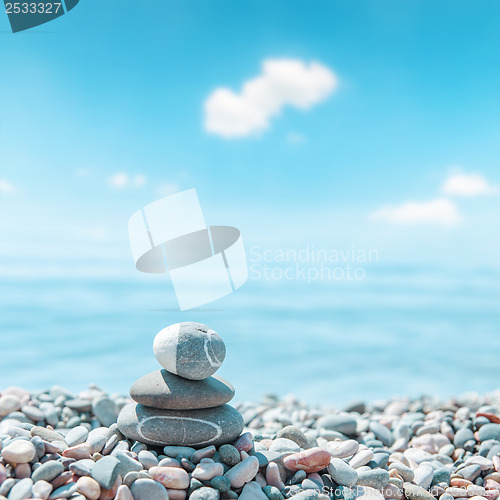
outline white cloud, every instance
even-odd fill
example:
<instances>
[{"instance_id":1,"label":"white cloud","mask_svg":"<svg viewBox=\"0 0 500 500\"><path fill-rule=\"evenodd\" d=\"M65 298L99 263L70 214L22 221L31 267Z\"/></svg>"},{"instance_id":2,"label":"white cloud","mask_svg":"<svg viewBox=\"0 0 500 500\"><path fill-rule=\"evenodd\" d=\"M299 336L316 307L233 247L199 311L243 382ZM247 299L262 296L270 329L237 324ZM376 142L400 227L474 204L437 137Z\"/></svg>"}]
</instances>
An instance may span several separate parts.
<instances>
[{"instance_id":1,"label":"white cloud","mask_svg":"<svg viewBox=\"0 0 500 500\"><path fill-rule=\"evenodd\" d=\"M141 187L146 184L147 180L145 176L141 174L138 174L132 177L131 177L126 173L120 172L115 174L109 178L109 183L113 188L120 189L131 186L136 188Z\"/></svg>"},{"instance_id":2,"label":"white cloud","mask_svg":"<svg viewBox=\"0 0 500 500\"><path fill-rule=\"evenodd\" d=\"M267 129L271 118L279 114L284 106L288 105L305 110L326 99L335 89L337 85L337 77L329 68L317 62L307 64L300 60L292 59L268 59L263 62L261 74L243 84L240 94L235 92L228 88L221 87L214 90L205 102L205 127L207 131L227 138L247 136Z\"/></svg>"},{"instance_id":3,"label":"white cloud","mask_svg":"<svg viewBox=\"0 0 500 500\"><path fill-rule=\"evenodd\" d=\"M14 185L7 181L2 179L0 179L0 193L11 193L15 191L15 189Z\"/></svg>"},{"instance_id":4,"label":"white cloud","mask_svg":"<svg viewBox=\"0 0 500 500\"><path fill-rule=\"evenodd\" d=\"M375 220L381 220L393 224L405 225L422 224L427 224L445 226L452 226L457 224L461 221L461 217L455 204L449 200L442 198L425 202L409 202L396 206L385 206L371 214L371 218Z\"/></svg>"},{"instance_id":5,"label":"white cloud","mask_svg":"<svg viewBox=\"0 0 500 500\"><path fill-rule=\"evenodd\" d=\"M448 178L443 185L442 189L445 194L450 195L469 197L492 194L500 192L499 186L490 185L484 177L478 174L455 174Z\"/></svg>"}]
</instances>

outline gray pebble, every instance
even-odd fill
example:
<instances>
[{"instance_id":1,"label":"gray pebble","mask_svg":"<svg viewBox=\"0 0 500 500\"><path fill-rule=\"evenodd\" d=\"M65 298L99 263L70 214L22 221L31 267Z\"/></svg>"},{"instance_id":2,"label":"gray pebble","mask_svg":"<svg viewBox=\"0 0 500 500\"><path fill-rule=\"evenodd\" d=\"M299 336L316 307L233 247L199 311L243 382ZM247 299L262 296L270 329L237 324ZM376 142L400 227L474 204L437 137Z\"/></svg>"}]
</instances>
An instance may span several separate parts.
<instances>
[{"instance_id":1,"label":"gray pebble","mask_svg":"<svg viewBox=\"0 0 500 500\"><path fill-rule=\"evenodd\" d=\"M115 482L119 473L120 461L116 457L106 456L96 462L93 467L92 472L92 477L100 484L102 488L106 489L110 489Z\"/></svg>"},{"instance_id":2,"label":"gray pebble","mask_svg":"<svg viewBox=\"0 0 500 500\"><path fill-rule=\"evenodd\" d=\"M341 459L335 458L333 457L330 463L327 468L328 472L332 478L338 485L350 487L355 485L358 479L358 473L348 464Z\"/></svg>"},{"instance_id":3,"label":"gray pebble","mask_svg":"<svg viewBox=\"0 0 500 500\"><path fill-rule=\"evenodd\" d=\"M166 489L159 483L151 479L137 479L130 487L131 492L135 500L168 500L168 494Z\"/></svg>"},{"instance_id":4,"label":"gray pebble","mask_svg":"<svg viewBox=\"0 0 500 500\"><path fill-rule=\"evenodd\" d=\"M203 486L203 487L198 488L190 494L190 500L219 500L220 494L218 490L213 488Z\"/></svg>"},{"instance_id":5,"label":"gray pebble","mask_svg":"<svg viewBox=\"0 0 500 500\"><path fill-rule=\"evenodd\" d=\"M231 467L232 467L241 461L241 457L239 452L234 446L227 444L223 444L219 449L219 453L221 461Z\"/></svg>"},{"instance_id":6,"label":"gray pebble","mask_svg":"<svg viewBox=\"0 0 500 500\"><path fill-rule=\"evenodd\" d=\"M32 477L33 481L36 482L42 480L50 482L62 473L65 469L64 465L60 462L56 461L48 461L39 467L33 472Z\"/></svg>"},{"instance_id":7,"label":"gray pebble","mask_svg":"<svg viewBox=\"0 0 500 500\"><path fill-rule=\"evenodd\" d=\"M77 426L73 428L65 435L65 440L68 446L71 447L85 442L89 436L89 432L87 428L82 426Z\"/></svg>"}]
</instances>

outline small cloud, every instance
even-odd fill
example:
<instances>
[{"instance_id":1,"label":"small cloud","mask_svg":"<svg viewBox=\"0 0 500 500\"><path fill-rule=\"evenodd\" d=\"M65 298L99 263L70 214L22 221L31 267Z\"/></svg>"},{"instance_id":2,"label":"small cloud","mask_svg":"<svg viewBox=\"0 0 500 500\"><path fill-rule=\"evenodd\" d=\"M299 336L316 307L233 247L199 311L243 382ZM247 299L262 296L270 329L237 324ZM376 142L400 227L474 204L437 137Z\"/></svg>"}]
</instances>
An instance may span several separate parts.
<instances>
[{"instance_id":1,"label":"small cloud","mask_svg":"<svg viewBox=\"0 0 500 500\"><path fill-rule=\"evenodd\" d=\"M12 193L16 190L13 184L12 184L6 180L0 179L0 193Z\"/></svg>"},{"instance_id":2,"label":"small cloud","mask_svg":"<svg viewBox=\"0 0 500 500\"><path fill-rule=\"evenodd\" d=\"M270 119L280 114L281 110L287 105L305 110L326 99L337 87L337 76L327 67L317 62L306 63L296 59L268 59L263 62L261 74L245 82L239 94L228 88L222 87L215 89L205 101L205 127L208 132L219 135L225 138L244 137L260 132L269 128Z\"/></svg>"},{"instance_id":3,"label":"small cloud","mask_svg":"<svg viewBox=\"0 0 500 500\"><path fill-rule=\"evenodd\" d=\"M402 225L427 224L445 226L452 226L456 225L461 221L461 217L454 203L449 200L443 198L424 202L409 202L396 206L389 206L383 207L371 214L371 219L384 221L391 224Z\"/></svg>"},{"instance_id":4,"label":"small cloud","mask_svg":"<svg viewBox=\"0 0 500 500\"><path fill-rule=\"evenodd\" d=\"M138 174L132 177L127 174L123 172L120 172L115 174L109 178L109 183L113 188L120 189L125 188L130 186L135 188L141 187L146 184L147 180L145 176L141 174Z\"/></svg>"},{"instance_id":5,"label":"small cloud","mask_svg":"<svg viewBox=\"0 0 500 500\"><path fill-rule=\"evenodd\" d=\"M478 174L454 174L447 179L443 185L442 190L445 194L457 196L471 197L499 193L500 189L498 186L494 186L488 183L484 177Z\"/></svg>"},{"instance_id":6,"label":"small cloud","mask_svg":"<svg viewBox=\"0 0 500 500\"><path fill-rule=\"evenodd\" d=\"M303 144L306 140L305 136L302 135L297 133L290 133L286 138L287 142L294 144Z\"/></svg>"}]
</instances>

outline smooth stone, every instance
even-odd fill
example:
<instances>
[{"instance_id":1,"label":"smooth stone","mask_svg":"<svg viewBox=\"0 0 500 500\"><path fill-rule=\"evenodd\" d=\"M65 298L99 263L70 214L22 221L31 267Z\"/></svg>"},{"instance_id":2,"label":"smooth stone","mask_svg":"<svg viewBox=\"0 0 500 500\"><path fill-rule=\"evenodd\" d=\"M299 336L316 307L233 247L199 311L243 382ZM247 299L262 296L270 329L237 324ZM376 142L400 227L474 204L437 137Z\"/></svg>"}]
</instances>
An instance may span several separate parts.
<instances>
[{"instance_id":1,"label":"smooth stone","mask_svg":"<svg viewBox=\"0 0 500 500\"><path fill-rule=\"evenodd\" d=\"M39 422L44 420L44 414L40 409L35 406L30 405L26 405L21 408L22 412L29 418L34 422Z\"/></svg>"},{"instance_id":2,"label":"smooth stone","mask_svg":"<svg viewBox=\"0 0 500 500\"><path fill-rule=\"evenodd\" d=\"M461 475L464 479L471 481L475 480L481 473L481 468L479 465L475 464L474 465L470 465L462 468L456 472Z\"/></svg>"},{"instance_id":3,"label":"smooth stone","mask_svg":"<svg viewBox=\"0 0 500 500\"><path fill-rule=\"evenodd\" d=\"M138 479L131 485L130 489L133 496L134 500L168 500L168 493L164 486L163 486L155 480L143 478L145 479Z\"/></svg>"},{"instance_id":4,"label":"smooth stone","mask_svg":"<svg viewBox=\"0 0 500 500\"><path fill-rule=\"evenodd\" d=\"M292 471L303 470L309 473L319 472L321 470L327 467L330 463L332 457L329 452L319 447L316 447L290 455L284 458L283 463L284 467Z\"/></svg>"},{"instance_id":5,"label":"smooth stone","mask_svg":"<svg viewBox=\"0 0 500 500\"><path fill-rule=\"evenodd\" d=\"M194 464L198 464L202 459L206 458L210 458L214 456L216 452L216 447L212 445L204 448L199 449L191 456L190 461Z\"/></svg>"},{"instance_id":6,"label":"smooth stone","mask_svg":"<svg viewBox=\"0 0 500 500\"><path fill-rule=\"evenodd\" d=\"M190 500L219 500L220 494L218 490L210 487L203 486L193 491L189 497Z\"/></svg>"},{"instance_id":7,"label":"smooth stone","mask_svg":"<svg viewBox=\"0 0 500 500\"><path fill-rule=\"evenodd\" d=\"M239 500L268 500L268 498L264 492L263 493L262 487L255 481L253 481L248 483L244 486L242 491L239 496Z\"/></svg>"},{"instance_id":8,"label":"smooth stone","mask_svg":"<svg viewBox=\"0 0 500 500\"><path fill-rule=\"evenodd\" d=\"M51 443L55 441L59 442L60 441L65 443L64 437L59 432L43 427L39 426L35 426L30 431L32 436L37 436L41 437L45 441Z\"/></svg>"},{"instance_id":9,"label":"smooth stone","mask_svg":"<svg viewBox=\"0 0 500 500\"><path fill-rule=\"evenodd\" d=\"M420 465L415 471L414 479L414 483L418 485L427 490L430 486L432 482L434 475L434 470L432 467L425 465Z\"/></svg>"},{"instance_id":10,"label":"smooth stone","mask_svg":"<svg viewBox=\"0 0 500 500\"><path fill-rule=\"evenodd\" d=\"M269 451L273 451L282 453L283 452L300 452L300 446L295 442L289 439L283 438L278 438L274 440L269 448Z\"/></svg>"},{"instance_id":11,"label":"smooth stone","mask_svg":"<svg viewBox=\"0 0 500 500\"><path fill-rule=\"evenodd\" d=\"M242 451L249 452L254 446L252 434L250 432L246 432L242 434L232 443L237 450L241 452Z\"/></svg>"},{"instance_id":12,"label":"smooth stone","mask_svg":"<svg viewBox=\"0 0 500 500\"><path fill-rule=\"evenodd\" d=\"M411 468L400 462L395 462L389 465L389 470L395 469L401 478L406 482L412 482L414 479L414 472Z\"/></svg>"},{"instance_id":13,"label":"smooth stone","mask_svg":"<svg viewBox=\"0 0 500 500\"><path fill-rule=\"evenodd\" d=\"M389 482L389 472L383 469L372 469L374 470L359 471L358 474L357 485L371 487L377 489L381 489L385 487Z\"/></svg>"},{"instance_id":14,"label":"smooth stone","mask_svg":"<svg viewBox=\"0 0 500 500\"><path fill-rule=\"evenodd\" d=\"M201 481L207 481L212 479L217 476L222 476L224 473L224 468L222 464L218 463L214 463L200 462L196 467L192 473L192 477L197 479Z\"/></svg>"},{"instance_id":15,"label":"smooth stone","mask_svg":"<svg viewBox=\"0 0 500 500\"><path fill-rule=\"evenodd\" d=\"M121 477L125 477L127 473L134 471L138 472L144 469L141 463L122 451L120 451L112 455L119 460L120 464L118 472Z\"/></svg>"},{"instance_id":16,"label":"smooth stone","mask_svg":"<svg viewBox=\"0 0 500 500\"><path fill-rule=\"evenodd\" d=\"M273 486L268 485L263 488L263 491L269 500L284 500L284 498L279 489Z\"/></svg>"},{"instance_id":17,"label":"smooth stone","mask_svg":"<svg viewBox=\"0 0 500 500\"><path fill-rule=\"evenodd\" d=\"M95 464L94 460L90 459L81 459L83 460L78 460L74 462L69 465L69 470L78 476L91 476L94 464Z\"/></svg>"},{"instance_id":18,"label":"smooth stone","mask_svg":"<svg viewBox=\"0 0 500 500\"><path fill-rule=\"evenodd\" d=\"M118 487L115 498L115 500L134 500L133 496L128 486L124 484L122 484L122 485Z\"/></svg>"},{"instance_id":19,"label":"smooth stone","mask_svg":"<svg viewBox=\"0 0 500 500\"><path fill-rule=\"evenodd\" d=\"M373 432L378 439L386 446L391 447L394 442L394 437L391 431L387 427L383 425L378 422L372 421L369 425L369 430Z\"/></svg>"},{"instance_id":20,"label":"smooth stone","mask_svg":"<svg viewBox=\"0 0 500 500\"><path fill-rule=\"evenodd\" d=\"M84 476L79 478L76 483L79 493L83 494L88 500L98 500L101 494L101 488L98 482L94 478Z\"/></svg>"},{"instance_id":21,"label":"smooth stone","mask_svg":"<svg viewBox=\"0 0 500 500\"><path fill-rule=\"evenodd\" d=\"M201 446L224 444L234 440L243 430L243 420L239 412L229 405L224 405L219 407L199 410L160 410L132 403L124 407L118 418L118 426L121 432L127 437L153 446L174 445L203 447Z\"/></svg>"},{"instance_id":22,"label":"smooth stone","mask_svg":"<svg viewBox=\"0 0 500 500\"><path fill-rule=\"evenodd\" d=\"M212 487L218 490L222 493L230 490L231 486L230 482L226 477L222 476L217 476L213 478L212 479L210 483Z\"/></svg>"},{"instance_id":23,"label":"smooth stone","mask_svg":"<svg viewBox=\"0 0 500 500\"><path fill-rule=\"evenodd\" d=\"M185 489L189 487L190 482L190 478L187 472L183 468L154 466L148 470L150 477L162 484L165 488L176 489Z\"/></svg>"},{"instance_id":24,"label":"smooth stone","mask_svg":"<svg viewBox=\"0 0 500 500\"><path fill-rule=\"evenodd\" d=\"M120 462L116 457L110 456L104 456L99 460L95 463L92 469L92 477L99 483L102 488L106 489L110 489L114 484L119 474Z\"/></svg>"},{"instance_id":25,"label":"smooth stone","mask_svg":"<svg viewBox=\"0 0 500 500\"><path fill-rule=\"evenodd\" d=\"M53 486L48 482L41 480L36 482L35 483L32 488L32 492L35 497L37 498L44 499L44 500L48 499L50 495L53 490Z\"/></svg>"},{"instance_id":26,"label":"smooth stone","mask_svg":"<svg viewBox=\"0 0 500 500\"><path fill-rule=\"evenodd\" d=\"M180 455L185 456L189 460L196 451L194 448L186 446L176 446L168 445L163 448L164 453L167 457L174 458Z\"/></svg>"},{"instance_id":27,"label":"smooth stone","mask_svg":"<svg viewBox=\"0 0 500 500\"><path fill-rule=\"evenodd\" d=\"M374 454L372 450L366 449L362 449L357 452L349 461L349 465L353 468L357 468L365 465L369 463L373 458Z\"/></svg>"},{"instance_id":28,"label":"smooth stone","mask_svg":"<svg viewBox=\"0 0 500 500\"><path fill-rule=\"evenodd\" d=\"M253 456L248 457L233 467L227 472L226 471L225 477L230 481L232 488L241 488L245 484L251 481L256 475L258 471L259 467L259 462L257 458Z\"/></svg>"},{"instance_id":29,"label":"smooth stone","mask_svg":"<svg viewBox=\"0 0 500 500\"><path fill-rule=\"evenodd\" d=\"M239 451L233 446L229 444L224 444L219 449L219 454L221 461L230 467L232 467L241 461L241 456Z\"/></svg>"},{"instance_id":30,"label":"smooth stone","mask_svg":"<svg viewBox=\"0 0 500 500\"><path fill-rule=\"evenodd\" d=\"M149 470L151 467L158 466L158 459L151 451L145 450L141 450L138 454L138 459L145 469Z\"/></svg>"},{"instance_id":31,"label":"smooth stone","mask_svg":"<svg viewBox=\"0 0 500 500\"><path fill-rule=\"evenodd\" d=\"M224 360L226 352L225 344L222 339L215 331L200 323L188 322L183 322L166 327L156 335L153 345L153 352L160 365L169 372L190 380L202 380L208 378L216 372Z\"/></svg>"},{"instance_id":32,"label":"smooth stone","mask_svg":"<svg viewBox=\"0 0 500 500\"><path fill-rule=\"evenodd\" d=\"M109 427L117 421L119 410L115 402L111 399L107 397L102 397L95 400L92 404L92 410L95 416L100 422L104 427Z\"/></svg>"},{"instance_id":33,"label":"smooth stone","mask_svg":"<svg viewBox=\"0 0 500 500\"><path fill-rule=\"evenodd\" d=\"M356 430L356 419L352 416L348 414L337 414L333 415L329 415L319 418L315 425L316 429L326 429L340 432L345 435L351 435L355 434Z\"/></svg>"},{"instance_id":34,"label":"smooth stone","mask_svg":"<svg viewBox=\"0 0 500 500\"><path fill-rule=\"evenodd\" d=\"M454 445L458 448L463 448L466 442L470 440L474 440L474 434L472 430L466 427L463 427L456 432L453 441Z\"/></svg>"},{"instance_id":35,"label":"smooth stone","mask_svg":"<svg viewBox=\"0 0 500 500\"><path fill-rule=\"evenodd\" d=\"M478 437L479 441L485 441L491 439L496 440L500 440L500 424L491 423L481 426L478 432Z\"/></svg>"},{"instance_id":36,"label":"smooth stone","mask_svg":"<svg viewBox=\"0 0 500 500\"><path fill-rule=\"evenodd\" d=\"M409 500L435 500L433 495L426 490L419 486L406 482L404 484L404 492L406 496Z\"/></svg>"},{"instance_id":37,"label":"smooth stone","mask_svg":"<svg viewBox=\"0 0 500 500\"><path fill-rule=\"evenodd\" d=\"M343 486L351 487L355 485L358 479L358 472L343 460L333 457L332 458L330 463L327 467L328 472L332 478L338 485Z\"/></svg>"},{"instance_id":38,"label":"smooth stone","mask_svg":"<svg viewBox=\"0 0 500 500\"><path fill-rule=\"evenodd\" d=\"M0 417L4 417L17 410L21 409L22 404L20 399L16 396L7 394L0 397Z\"/></svg>"},{"instance_id":39,"label":"smooth stone","mask_svg":"<svg viewBox=\"0 0 500 500\"><path fill-rule=\"evenodd\" d=\"M332 457L341 458L346 458L352 456L357 453L359 447L359 443L354 440L350 439L345 441L329 441L326 446L327 451L331 454Z\"/></svg>"},{"instance_id":40,"label":"smooth stone","mask_svg":"<svg viewBox=\"0 0 500 500\"><path fill-rule=\"evenodd\" d=\"M68 498L72 497L74 493L78 492L78 487L76 483L68 483L62 486L61 486L53 491L49 497L49 500L54 500L64 498Z\"/></svg>"},{"instance_id":41,"label":"smooth stone","mask_svg":"<svg viewBox=\"0 0 500 500\"><path fill-rule=\"evenodd\" d=\"M89 432L87 428L83 426L78 426L71 429L65 437L66 444L70 447L83 443L86 441L89 435Z\"/></svg>"},{"instance_id":42,"label":"smooth stone","mask_svg":"<svg viewBox=\"0 0 500 500\"><path fill-rule=\"evenodd\" d=\"M9 500L20 500L27 499L31 498L32 489L33 485L33 480L30 478L25 478L16 483L10 490L8 496Z\"/></svg>"},{"instance_id":43,"label":"smooth stone","mask_svg":"<svg viewBox=\"0 0 500 500\"><path fill-rule=\"evenodd\" d=\"M155 408L178 410L188 410L208 408L219 406L229 402L234 396L234 388L228 381L216 376L209 377L202 380L190 380L171 373L163 369L148 374L137 380L130 389L130 397L139 404Z\"/></svg>"},{"instance_id":44,"label":"smooth stone","mask_svg":"<svg viewBox=\"0 0 500 500\"><path fill-rule=\"evenodd\" d=\"M50 482L62 473L65 469L64 465L60 462L52 460L47 462L43 464L33 472L32 477L33 481L36 482L41 480L45 481Z\"/></svg>"},{"instance_id":45,"label":"smooth stone","mask_svg":"<svg viewBox=\"0 0 500 500\"><path fill-rule=\"evenodd\" d=\"M23 463L28 463L33 460L36 455L36 449L34 445L29 441L23 439L19 439L14 441L9 444L4 448L0 452L3 459L7 462L16 464Z\"/></svg>"},{"instance_id":46,"label":"smooth stone","mask_svg":"<svg viewBox=\"0 0 500 500\"><path fill-rule=\"evenodd\" d=\"M87 438L86 443L90 445L94 453L95 452L101 452L106 444L107 440L106 433L108 428L100 427L90 431Z\"/></svg>"},{"instance_id":47,"label":"smooth stone","mask_svg":"<svg viewBox=\"0 0 500 500\"><path fill-rule=\"evenodd\" d=\"M298 427L291 425L289 425L284 427L281 431L279 431L276 437L277 439L281 438L285 438L295 442L299 447L305 450L311 448L311 445L308 439L302 431Z\"/></svg>"}]
</instances>

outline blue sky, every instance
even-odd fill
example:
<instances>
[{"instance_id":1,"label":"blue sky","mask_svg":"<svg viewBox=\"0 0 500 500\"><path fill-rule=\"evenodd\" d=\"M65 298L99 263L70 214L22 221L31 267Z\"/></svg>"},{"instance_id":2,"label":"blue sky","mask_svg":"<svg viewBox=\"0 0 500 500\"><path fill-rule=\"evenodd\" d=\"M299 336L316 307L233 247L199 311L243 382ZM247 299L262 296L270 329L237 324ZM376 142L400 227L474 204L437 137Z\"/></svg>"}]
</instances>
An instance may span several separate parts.
<instances>
[{"instance_id":1,"label":"blue sky","mask_svg":"<svg viewBox=\"0 0 500 500\"><path fill-rule=\"evenodd\" d=\"M495 1L391 0L314 2L280 1L143 2L82 0L72 12L44 26L22 33L10 34L7 17L0 14L0 255L6 264L41 266L42 259L83 261L118 256L123 259L123 271L130 269L126 222L134 211L164 194L195 186L209 223L239 226L246 242L272 247L297 247L308 243L346 249L353 244L378 249L385 264L410 263L451 264L498 268L500 157L500 66L499 4ZM294 61L308 72L313 61L335 77L335 84L300 109L288 100L274 106L266 128L236 138L206 131L204 105L216 90L224 88L241 98L242 86L261 77L265 61ZM293 90L292 102L317 86L314 79Z\"/></svg>"}]
</instances>

